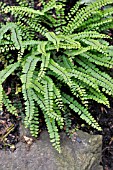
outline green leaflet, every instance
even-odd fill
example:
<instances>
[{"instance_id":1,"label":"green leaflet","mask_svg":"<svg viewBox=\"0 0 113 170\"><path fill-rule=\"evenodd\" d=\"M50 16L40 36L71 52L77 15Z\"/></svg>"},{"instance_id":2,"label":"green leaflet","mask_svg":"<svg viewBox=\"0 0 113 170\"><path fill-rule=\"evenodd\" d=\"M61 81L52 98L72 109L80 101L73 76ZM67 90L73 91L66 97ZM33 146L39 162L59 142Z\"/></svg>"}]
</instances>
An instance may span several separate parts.
<instances>
[{"instance_id":1,"label":"green leaflet","mask_svg":"<svg viewBox=\"0 0 113 170\"><path fill-rule=\"evenodd\" d=\"M38 81L42 80L40 79L43 78L44 74L45 76L46 70L48 67L50 59L50 53L45 53L47 54L42 54L41 59L42 61L40 71L38 74L37 78L37 82Z\"/></svg>"},{"instance_id":2,"label":"green leaflet","mask_svg":"<svg viewBox=\"0 0 113 170\"><path fill-rule=\"evenodd\" d=\"M38 45L38 49L37 49L40 54L41 52L41 54L46 56L46 52L45 47L47 43L48 42L42 42Z\"/></svg>"},{"instance_id":3,"label":"green leaflet","mask_svg":"<svg viewBox=\"0 0 113 170\"><path fill-rule=\"evenodd\" d=\"M47 32L45 35L48 39L50 41L56 46L58 52L59 47L60 39L60 38L57 37L54 33L55 32Z\"/></svg>"},{"instance_id":4,"label":"green leaflet","mask_svg":"<svg viewBox=\"0 0 113 170\"><path fill-rule=\"evenodd\" d=\"M20 50L18 49L22 48L22 44L20 43L22 43L21 40L22 42L21 37L22 39L20 30L16 29L12 29L11 32L11 40L13 41L14 45L16 48L16 49Z\"/></svg>"}]
</instances>

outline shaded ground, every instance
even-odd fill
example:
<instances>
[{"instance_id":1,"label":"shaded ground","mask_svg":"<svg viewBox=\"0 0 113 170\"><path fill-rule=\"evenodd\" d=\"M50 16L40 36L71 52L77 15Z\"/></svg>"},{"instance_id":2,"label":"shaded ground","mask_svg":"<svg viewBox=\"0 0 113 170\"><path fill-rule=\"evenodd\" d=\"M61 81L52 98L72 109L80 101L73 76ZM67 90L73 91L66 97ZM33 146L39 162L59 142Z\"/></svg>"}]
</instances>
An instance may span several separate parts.
<instances>
[{"instance_id":1,"label":"shaded ground","mask_svg":"<svg viewBox=\"0 0 113 170\"><path fill-rule=\"evenodd\" d=\"M102 143L103 141L102 152L102 160L101 165L103 166L104 170L113 170L113 101L112 99L111 105L111 109L107 109L107 108L101 106L93 107L92 108L92 112L98 117L99 123L103 130L103 132L101 133L103 137Z\"/></svg>"},{"instance_id":2,"label":"shaded ground","mask_svg":"<svg viewBox=\"0 0 113 170\"><path fill-rule=\"evenodd\" d=\"M0 115L0 149L8 149L8 148L13 151L15 150L15 144L20 140L19 135L19 122L17 118L10 114L6 112L2 113Z\"/></svg>"}]
</instances>

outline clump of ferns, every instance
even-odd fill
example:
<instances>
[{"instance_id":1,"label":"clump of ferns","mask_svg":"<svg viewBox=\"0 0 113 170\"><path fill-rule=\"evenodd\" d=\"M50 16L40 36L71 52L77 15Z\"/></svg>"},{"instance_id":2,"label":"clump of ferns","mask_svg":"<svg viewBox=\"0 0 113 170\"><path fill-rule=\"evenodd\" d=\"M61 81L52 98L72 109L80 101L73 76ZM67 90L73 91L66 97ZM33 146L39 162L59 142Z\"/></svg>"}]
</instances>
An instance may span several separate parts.
<instances>
[{"instance_id":1,"label":"clump of ferns","mask_svg":"<svg viewBox=\"0 0 113 170\"><path fill-rule=\"evenodd\" d=\"M2 13L6 15L10 13L14 17L14 21L10 22L6 20L6 24L1 23L0 35L2 60L0 61L4 62L4 57L9 56L9 59L13 59L11 63L8 62L4 67L0 73L0 110L2 110L3 103L12 114L18 115L16 107L14 107L4 91L3 86L4 81L12 74L16 71L17 75L21 81L22 85L21 89L24 101L25 109L25 117L24 122L26 127L30 128L31 134L37 138L39 131L39 121L40 109L42 111L50 137L50 140L55 148L60 152L61 151L60 144L60 137L58 131L58 126L61 130L66 125L66 131L68 132L71 125L71 112L73 111L79 115L87 124L98 130L102 130L97 122L88 111L88 104L90 100L92 100L110 107L108 99L105 94L113 96L113 80L107 72L101 69L106 68L112 68L113 64L113 46L110 46L107 40L111 38L105 34L105 31L113 27L113 8L108 5L113 4L113 0L98 0L86 6L81 6L81 1L79 1L71 8L67 14L65 14L66 8L66 1L64 0L60 1L52 0L45 2L41 0L40 2L42 5L40 10L35 10L32 5L26 4L22 5L22 1L18 1L19 6L4 6ZM104 6L108 6L103 10L99 10ZM14 51L18 52L16 56L13 53Z\"/></svg>"}]
</instances>

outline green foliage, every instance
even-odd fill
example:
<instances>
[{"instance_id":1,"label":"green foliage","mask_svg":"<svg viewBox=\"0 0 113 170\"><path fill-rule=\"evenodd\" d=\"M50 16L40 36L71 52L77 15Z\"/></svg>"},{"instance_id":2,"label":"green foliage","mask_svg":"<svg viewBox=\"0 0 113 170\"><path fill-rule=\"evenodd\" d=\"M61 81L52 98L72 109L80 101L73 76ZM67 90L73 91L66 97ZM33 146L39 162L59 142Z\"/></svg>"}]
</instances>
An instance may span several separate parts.
<instances>
[{"instance_id":1,"label":"green foliage","mask_svg":"<svg viewBox=\"0 0 113 170\"><path fill-rule=\"evenodd\" d=\"M40 0L39 9L35 7L34 1L25 1L17 0L15 5L11 6L1 2L2 16L3 20L1 24L0 33L0 42L1 62L4 68L0 72L0 109L1 111L4 104L8 111L17 116L19 111L13 106L6 93L4 84L7 83L7 79L12 75L16 76L20 79L22 86L21 88L24 101L25 113L25 118L24 120L25 126L29 128L33 136L37 137L40 128L39 121L39 116L43 113L48 132L50 136L50 140L57 151L61 152L60 143L60 137L58 132L58 128L62 129L65 125L67 133L71 127L71 117L76 113L89 125L98 130L102 129L88 110L88 105L92 100L110 107L106 94L113 96L113 80L108 73L108 71L113 65L113 46L110 46L107 40L111 38L107 34L108 29L113 28L113 8L110 6L113 2L113 0L97 0L92 3L84 4L83 1L79 1L67 10L68 2L65 0L58 1L54 0L47 1ZM16 97L16 92L12 94ZM100 9L104 6L103 10Z\"/></svg>"}]
</instances>

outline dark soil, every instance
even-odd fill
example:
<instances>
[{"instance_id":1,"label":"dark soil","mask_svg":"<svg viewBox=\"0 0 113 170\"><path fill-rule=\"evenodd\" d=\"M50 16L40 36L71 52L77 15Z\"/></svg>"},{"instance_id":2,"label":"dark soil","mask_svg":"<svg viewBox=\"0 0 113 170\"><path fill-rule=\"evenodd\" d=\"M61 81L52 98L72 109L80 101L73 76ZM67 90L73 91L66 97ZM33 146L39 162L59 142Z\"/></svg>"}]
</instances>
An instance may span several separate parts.
<instances>
[{"instance_id":1,"label":"dark soil","mask_svg":"<svg viewBox=\"0 0 113 170\"><path fill-rule=\"evenodd\" d=\"M102 144L102 162L100 163L103 167L104 170L113 170L113 98L111 101L111 107L112 108L108 109L102 106L98 105L96 107L96 105L92 107L93 116L95 113L95 117L99 120L98 121L103 130L101 133L103 137ZM98 134L98 132L95 133Z\"/></svg>"},{"instance_id":2,"label":"dark soil","mask_svg":"<svg viewBox=\"0 0 113 170\"><path fill-rule=\"evenodd\" d=\"M10 114L6 112L4 112L0 114L0 149L6 149L10 148L13 151L15 149L15 145L19 140L19 123L18 118L17 118Z\"/></svg>"}]
</instances>

